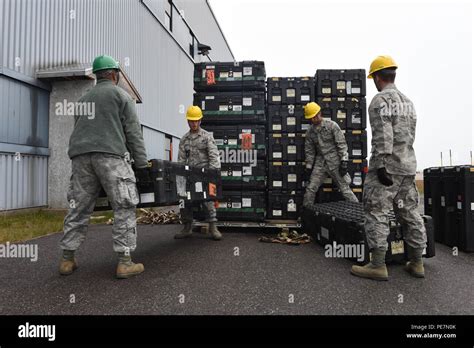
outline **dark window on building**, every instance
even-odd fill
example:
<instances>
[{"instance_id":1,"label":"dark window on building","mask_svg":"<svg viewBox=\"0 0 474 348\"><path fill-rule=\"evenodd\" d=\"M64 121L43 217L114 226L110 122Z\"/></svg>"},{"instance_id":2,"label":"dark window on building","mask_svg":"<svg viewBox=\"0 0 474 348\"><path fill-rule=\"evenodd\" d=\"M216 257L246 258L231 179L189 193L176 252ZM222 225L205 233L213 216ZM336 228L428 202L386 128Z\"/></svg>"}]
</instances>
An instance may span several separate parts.
<instances>
[{"instance_id":1,"label":"dark window on building","mask_svg":"<svg viewBox=\"0 0 474 348\"><path fill-rule=\"evenodd\" d=\"M165 160L173 161L172 160L172 137L168 135L165 135L165 157L164 155Z\"/></svg>"},{"instance_id":2,"label":"dark window on building","mask_svg":"<svg viewBox=\"0 0 474 348\"><path fill-rule=\"evenodd\" d=\"M189 53L192 58L194 58L194 54L195 46L197 43L197 41L193 34L191 30L190 31L190 38Z\"/></svg>"}]
</instances>

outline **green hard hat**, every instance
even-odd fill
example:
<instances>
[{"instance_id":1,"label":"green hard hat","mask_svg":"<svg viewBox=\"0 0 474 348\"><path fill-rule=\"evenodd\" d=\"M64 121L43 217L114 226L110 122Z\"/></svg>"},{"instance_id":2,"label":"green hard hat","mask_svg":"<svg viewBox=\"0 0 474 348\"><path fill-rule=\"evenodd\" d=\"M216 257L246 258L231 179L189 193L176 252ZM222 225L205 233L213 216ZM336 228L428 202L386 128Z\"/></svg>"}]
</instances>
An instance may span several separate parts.
<instances>
[{"instance_id":1,"label":"green hard hat","mask_svg":"<svg viewBox=\"0 0 474 348\"><path fill-rule=\"evenodd\" d=\"M110 56L106 55L102 55L96 57L93 62L93 73L94 73L101 70L114 69L119 69L119 64L115 59Z\"/></svg>"}]
</instances>

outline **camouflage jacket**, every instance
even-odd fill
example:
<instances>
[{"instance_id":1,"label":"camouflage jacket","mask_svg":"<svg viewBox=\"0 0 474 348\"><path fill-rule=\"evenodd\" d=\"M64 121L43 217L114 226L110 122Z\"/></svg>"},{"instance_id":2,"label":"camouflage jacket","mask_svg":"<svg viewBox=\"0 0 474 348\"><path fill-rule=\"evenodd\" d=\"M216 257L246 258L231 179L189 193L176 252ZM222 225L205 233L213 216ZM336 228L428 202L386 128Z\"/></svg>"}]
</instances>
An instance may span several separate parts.
<instances>
[{"instance_id":1,"label":"camouflage jacket","mask_svg":"<svg viewBox=\"0 0 474 348\"><path fill-rule=\"evenodd\" d=\"M415 175L417 163L413 146L415 139L416 121L417 119L415 110L412 102L396 88L395 84L389 84L379 93L375 95L369 107L369 118L372 131L371 154L369 166L372 170L385 167L388 173L400 175Z\"/></svg>"},{"instance_id":2,"label":"camouflage jacket","mask_svg":"<svg viewBox=\"0 0 474 348\"><path fill-rule=\"evenodd\" d=\"M341 160L348 160L348 147L343 133L337 123L331 120L323 119L320 125L313 125L307 130L305 140L305 159L307 168L313 168L313 166L317 166L322 167L325 162L329 169L333 170L338 168Z\"/></svg>"},{"instance_id":3,"label":"camouflage jacket","mask_svg":"<svg viewBox=\"0 0 474 348\"><path fill-rule=\"evenodd\" d=\"M220 155L215 141L212 134L201 128L196 134L189 131L181 138L179 146L178 162L183 163L201 168L205 167L208 168L219 169L221 168L220 159Z\"/></svg>"}]
</instances>

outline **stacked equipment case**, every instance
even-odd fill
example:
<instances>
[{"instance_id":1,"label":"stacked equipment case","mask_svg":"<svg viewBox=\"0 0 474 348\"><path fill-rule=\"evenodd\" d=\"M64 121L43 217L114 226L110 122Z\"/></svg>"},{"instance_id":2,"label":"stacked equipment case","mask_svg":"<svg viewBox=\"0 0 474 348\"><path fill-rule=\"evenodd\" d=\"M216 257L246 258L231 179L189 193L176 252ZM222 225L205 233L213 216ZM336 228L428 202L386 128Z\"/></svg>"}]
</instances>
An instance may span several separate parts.
<instances>
[{"instance_id":1,"label":"stacked equipment case","mask_svg":"<svg viewBox=\"0 0 474 348\"><path fill-rule=\"evenodd\" d=\"M305 165L304 160L305 133L309 127L309 122L304 117L304 104L314 100L314 77L273 77L267 79L267 119L268 141L268 154L267 171L268 175L267 216L268 220L296 220L300 217L302 206L305 184L303 178Z\"/></svg>"},{"instance_id":2,"label":"stacked equipment case","mask_svg":"<svg viewBox=\"0 0 474 348\"><path fill-rule=\"evenodd\" d=\"M457 247L460 251L474 252L474 166L470 165L465 165L461 166L435 167L424 169L424 202L425 214L433 217L435 234L436 241L452 247Z\"/></svg>"},{"instance_id":3,"label":"stacked equipment case","mask_svg":"<svg viewBox=\"0 0 474 348\"><path fill-rule=\"evenodd\" d=\"M219 171L214 169L198 168L174 162L162 160L153 159L148 161L147 174L145 180L136 182L138 193L138 203L137 208L141 208L182 204L185 202L199 202L220 199L222 194L221 189L221 176ZM107 196L106 192L102 189L96 201L95 211L111 210L112 206ZM120 182L119 185L128 185L124 182ZM125 186L123 190L129 190Z\"/></svg>"},{"instance_id":4,"label":"stacked equipment case","mask_svg":"<svg viewBox=\"0 0 474 348\"><path fill-rule=\"evenodd\" d=\"M216 203L217 217L219 221L264 221L266 209L265 201L266 179L265 161L267 154L266 138L265 91L265 70L264 63L260 61L244 61L242 62L212 62L195 64L194 79L194 104L200 107L203 111L202 128L212 133L220 153L221 161L222 190L222 198ZM199 218L199 212L195 216Z\"/></svg>"},{"instance_id":5,"label":"stacked equipment case","mask_svg":"<svg viewBox=\"0 0 474 348\"><path fill-rule=\"evenodd\" d=\"M303 215L303 227L305 232L312 236L315 241L323 246L330 245L337 245L351 247L345 250L356 250L357 246L363 250L363 259L356 260L363 263L367 263L370 259L364 227L364 215L362 203L346 202L345 201L317 204L311 209L305 209ZM403 238L405 231L405 227L396 221L395 215L392 210L389 214L389 223L390 233L387 239L388 247L386 258L386 263L404 263L407 259L407 252ZM433 221L430 216L422 215L427 233L427 246L422 255L427 258L435 256L435 239L434 234ZM344 257L355 260L357 259L354 255L344 255Z\"/></svg>"},{"instance_id":6,"label":"stacked equipment case","mask_svg":"<svg viewBox=\"0 0 474 348\"><path fill-rule=\"evenodd\" d=\"M362 199L362 191L363 185L368 168L367 165L367 134L366 130L367 124L366 85L366 77L364 69L353 69L349 70L335 69L331 70L325 69L321 69L316 72L315 78L316 82L316 102L320 105L323 118L329 119L337 123L343 132L345 136L348 147L349 161L349 174L351 178L350 186L354 193L361 202ZM344 199L335 184L333 184L332 179L328 178L320 188L316 197L316 202L321 203L337 201Z\"/></svg>"}]
</instances>

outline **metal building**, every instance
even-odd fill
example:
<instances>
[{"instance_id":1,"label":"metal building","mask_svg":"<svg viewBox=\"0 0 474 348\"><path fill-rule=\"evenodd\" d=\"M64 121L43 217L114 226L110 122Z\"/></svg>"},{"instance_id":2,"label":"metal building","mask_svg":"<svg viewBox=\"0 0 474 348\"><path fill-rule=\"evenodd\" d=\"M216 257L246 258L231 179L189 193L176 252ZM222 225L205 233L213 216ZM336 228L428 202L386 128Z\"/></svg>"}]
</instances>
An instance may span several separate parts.
<instances>
[{"instance_id":1,"label":"metal building","mask_svg":"<svg viewBox=\"0 0 474 348\"><path fill-rule=\"evenodd\" d=\"M58 106L74 102L95 83L90 64L96 55L109 54L119 61L126 77L124 86L136 100L149 158L171 159L176 157L180 138L187 130L184 114L187 107L192 103L194 62L211 60L232 61L234 57L207 0L0 0L0 210L45 206L56 208L66 208L66 194L70 173L70 161L67 155L68 142L73 126L73 117L57 113ZM207 57L199 53L198 44L205 44L212 48Z\"/></svg>"}]
</instances>

